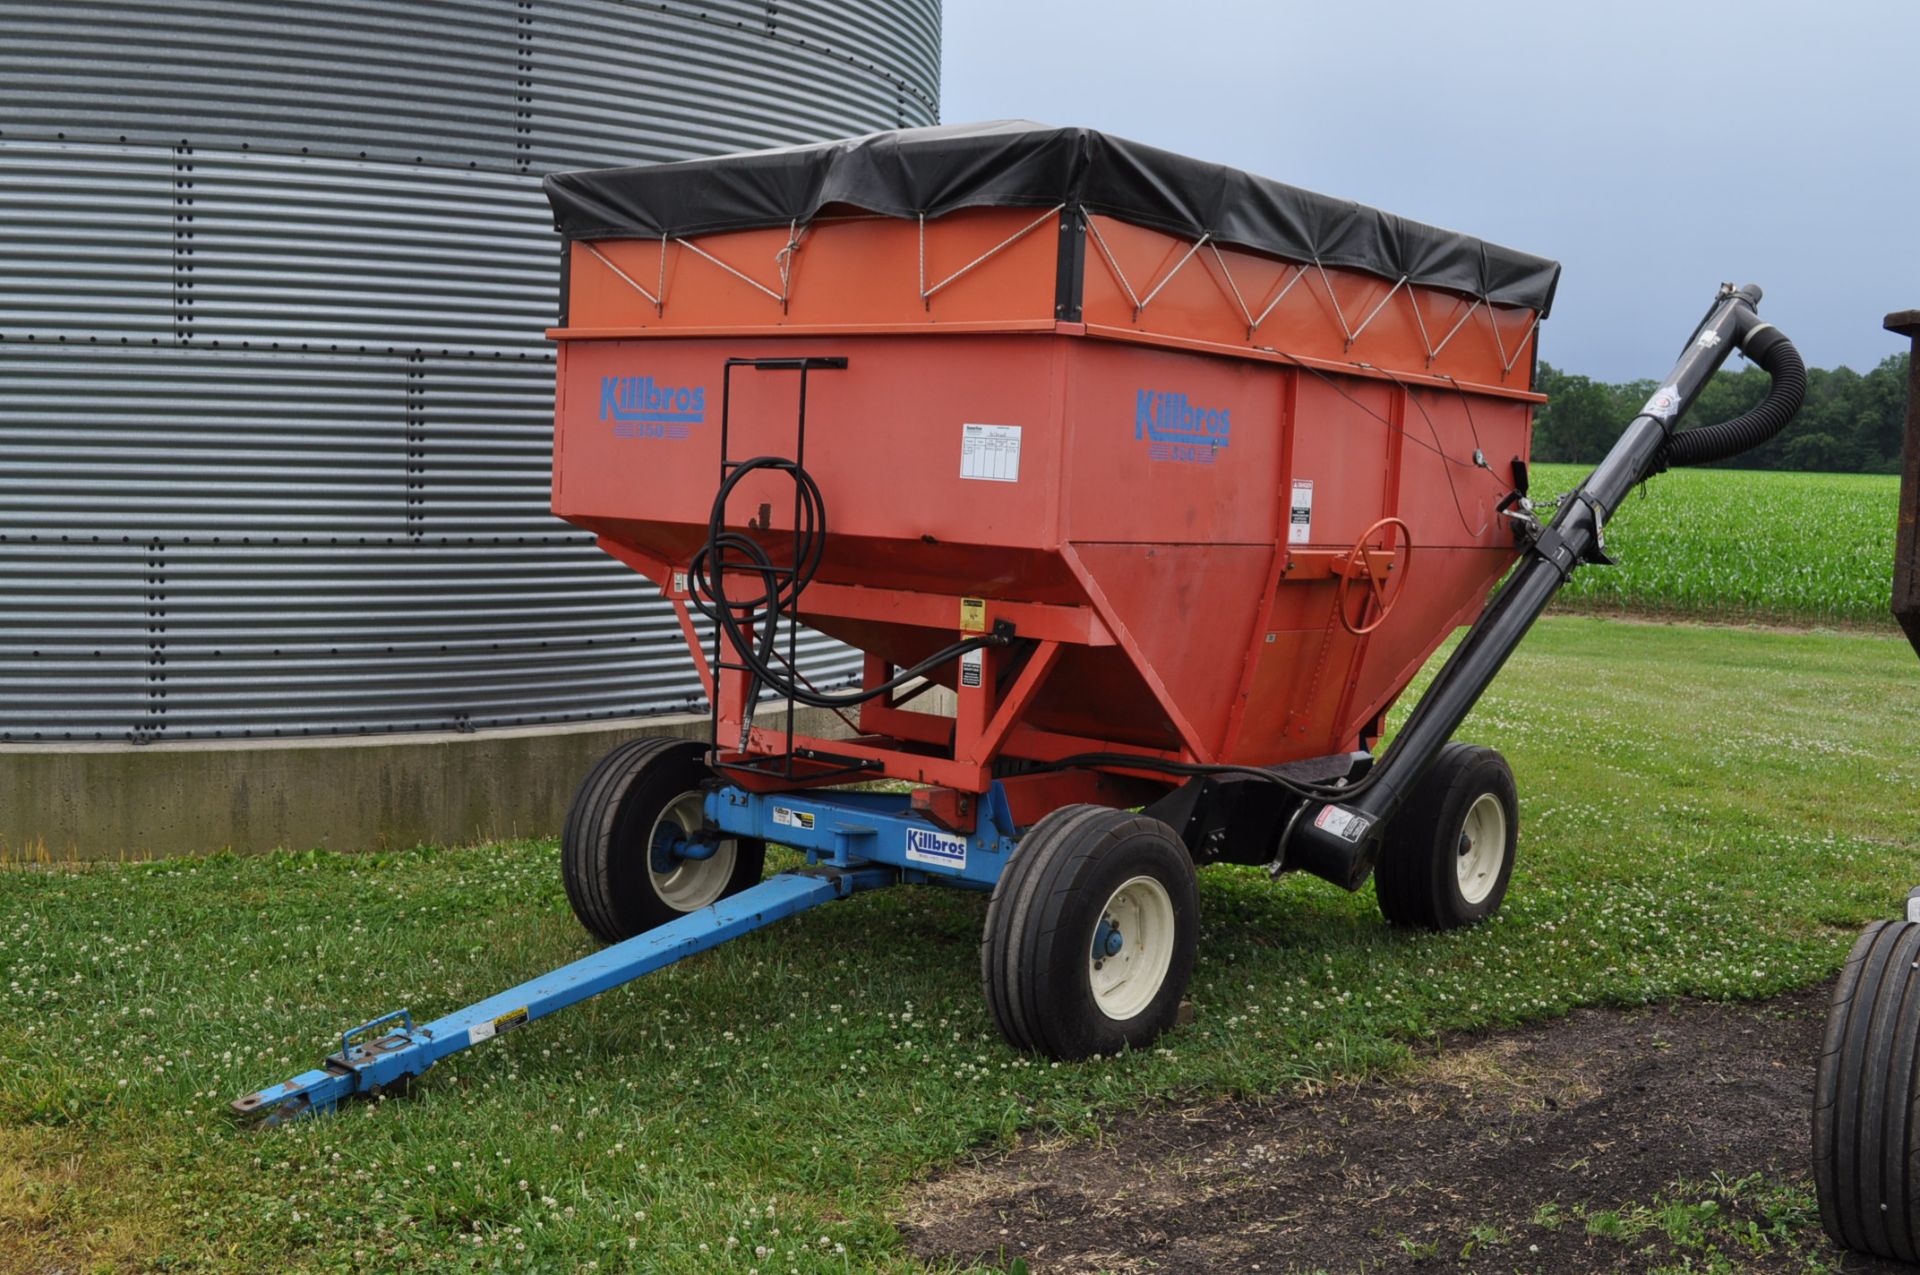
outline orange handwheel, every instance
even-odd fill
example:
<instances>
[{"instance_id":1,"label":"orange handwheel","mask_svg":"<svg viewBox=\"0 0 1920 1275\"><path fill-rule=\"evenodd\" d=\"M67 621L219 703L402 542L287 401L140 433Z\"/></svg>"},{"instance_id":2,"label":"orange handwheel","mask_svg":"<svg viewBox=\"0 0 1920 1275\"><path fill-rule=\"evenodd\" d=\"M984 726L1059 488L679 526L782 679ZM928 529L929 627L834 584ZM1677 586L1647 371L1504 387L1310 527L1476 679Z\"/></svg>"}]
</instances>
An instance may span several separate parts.
<instances>
[{"instance_id":1,"label":"orange handwheel","mask_svg":"<svg viewBox=\"0 0 1920 1275\"><path fill-rule=\"evenodd\" d=\"M1361 636L1372 632L1384 622L1404 588L1413 546L1409 526L1401 518L1390 516L1379 520L1362 533L1348 557L1348 569L1342 575L1337 594L1336 609L1343 626L1350 634ZM1399 582L1389 589L1374 569L1374 554L1392 552L1383 547L1367 543L1378 533L1391 526L1399 529L1402 545L1399 551ZM1357 624L1349 619L1348 596L1357 570L1367 581L1369 592L1361 608L1363 616L1369 609L1378 608L1370 622ZM1392 572L1395 564L1389 561L1386 568Z\"/></svg>"}]
</instances>

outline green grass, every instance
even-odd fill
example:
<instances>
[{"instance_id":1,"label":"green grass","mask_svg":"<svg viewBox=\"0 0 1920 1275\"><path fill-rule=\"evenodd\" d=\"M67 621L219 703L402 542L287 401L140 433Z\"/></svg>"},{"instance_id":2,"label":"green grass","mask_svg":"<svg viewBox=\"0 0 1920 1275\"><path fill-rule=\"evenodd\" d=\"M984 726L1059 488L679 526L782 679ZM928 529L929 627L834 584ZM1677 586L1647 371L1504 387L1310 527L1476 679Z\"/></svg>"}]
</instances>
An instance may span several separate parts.
<instances>
[{"instance_id":1,"label":"green grass","mask_svg":"<svg viewBox=\"0 0 1920 1275\"><path fill-rule=\"evenodd\" d=\"M1641 1255L1649 1257L1658 1250L1646 1241L1658 1239L1677 1252L1677 1261L1647 1264L1650 1275L1679 1275L1683 1272L1737 1272L1761 1257L1785 1258L1804 1271L1832 1270L1832 1253L1819 1229L1817 1201L1805 1186L1772 1182L1758 1174L1736 1179L1717 1174L1708 1182L1677 1182L1654 1197L1651 1205L1629 1203L1617 1209L1578 1212L1588 1235L1637 1248L1646 1243Z\"/></svg>"},{"instance_id":2,"label":"green grass","mask_svg":"<svg viewBox=\"0 0 1920 1275\"><path fill-rule=\"evenodd\" d=\"M1689 469L1659 475L1630 496L1607 529L1607 544L1621 565L1581 570L1559 597L1563 608L1789 623L1809 622L1891 628L1890 601L1899 480L1896 476ZM1546 464L1536 468L1532 484L1537 499L1575 489L1591 467Z\"/></svg>"},{"instance_id":3,"label":"green grass","mask_svg":"<svg viewBox=\"0 0 1920 1275\"><path fill-rule=\"evenodd\" d=\"M1403 1063L1411 1040L1557 1015L1578 1004L1765 995L1821 979L1841 963L1858 923L1894 913L1919 870L1911 794L1920 786L1920 666L1904 643L1882 637L1655 626L1562 616L1542 622L1462 734L1506 750L1523 791L1522 859L1505 911L1485 928L1438 937L1388 933L1366 893L1236 868L1202 873L1203 952L1193 991L1200 1018L1142 1055L1064 1067L1013 1054L994 1035L977 988L978 896L916 888L879 892L786 922L442 1064L409 1097L263 1135L236 1130L224 1112L231 1097L311 1067L348 1023L403 1005L429 1018L591 949L566 907L551 842L359 856L319 853L0 873L0 1269L475 1269L823 1272L907 1268L890 1221L910 1180L973 1149L1045 1130L1079 1131L1145 1102L1276 1090Z\"/></svg>"}]
</instances>

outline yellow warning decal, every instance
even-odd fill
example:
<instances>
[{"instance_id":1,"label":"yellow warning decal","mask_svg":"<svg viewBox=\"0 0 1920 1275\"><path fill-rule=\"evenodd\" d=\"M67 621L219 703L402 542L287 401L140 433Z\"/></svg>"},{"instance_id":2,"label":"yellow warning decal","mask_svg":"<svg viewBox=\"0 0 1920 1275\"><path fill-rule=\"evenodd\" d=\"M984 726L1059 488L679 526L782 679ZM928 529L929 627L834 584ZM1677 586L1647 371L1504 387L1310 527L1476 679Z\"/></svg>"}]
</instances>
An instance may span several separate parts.
<instances>
[{"instance_id":1,"label":"yellow warning decal","mask_svg":"<svg viewBox=\"0 0 1920 1275\"><path fill-rule=\"evenodd\" d=\"M975 632L983 632L987 629L986 616L986 603L984 599L962 597L960 604L960 627L962 631Z\"/></svg>"},{"instance_id":2,"label":"yellow warning decal","mask_svg":"<svg viewBox=\"0 0 1920 1275\"><path fill-rule=\"evenodd\" d=\"M523 1007L491 1019L475 1023L469 1028L469 1044L475 1044L524 1025L529 1019L528 1010Z\"/></svg>"}]
</instances>

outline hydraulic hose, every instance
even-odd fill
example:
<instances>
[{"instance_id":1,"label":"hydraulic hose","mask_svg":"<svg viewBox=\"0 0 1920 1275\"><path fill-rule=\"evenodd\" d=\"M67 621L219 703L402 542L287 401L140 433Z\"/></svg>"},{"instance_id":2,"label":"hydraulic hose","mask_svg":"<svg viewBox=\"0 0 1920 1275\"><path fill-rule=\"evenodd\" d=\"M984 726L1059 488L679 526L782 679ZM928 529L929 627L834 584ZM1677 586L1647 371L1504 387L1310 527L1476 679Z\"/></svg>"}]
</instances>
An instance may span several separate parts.
<instances>
[{"instance_id":1,"label":"hydraulic hose","mask_svg":"<svg viewBox=\"0 0 1920 1275\"><path fill-rule=\"evenodd\" d=\"M1002 630L953 643L875 687L838 693L820 692L799 683L797 669L790 674L775 667L780 621L796 609L798 599L818 569L824 551L827 525L825 501L813 477L793 460L763 455L737 464L722 483L711 507L707 540L689 562L690 597L698 610L719 626L755 679L793 702L825 709L856 707L880 697L973 650L1007 644L1011 639ZM776 566L763 546L744 533L725 530L725 509L732 492L748 474L764 470L786 473L796 483L798 514L795 529L795 565L790 571ZM729 572L760 576L760 593L748 598L731 598L726 590ZM729 562L728 551L740 555Z\"/></svg>"},{"instance_id":2,"label":"hydraulic hose","mask_svg":"<svg viewBox=\"0 0 1920 1275\"><path fill-rule=\"evenodd\" d=\"M1314 801L1352 800L1367 789L1372 771L1349 784L1319 784L1294 780L1270 768L1234 764L1190 763L1120 752L1091 752L1072 755L1026 768L1022 774L1036 774L1083 768L1133 769L1189 779L1212 776L1248 779L1272 784L1303 800Z\"/></svg>"},{"instance_id":3,"label":"hydraulic hose","mask_svg":"<svg viewBox=\"0 0 1920 1275\"><path fill-rule=\"evenodd\" d=\"M1808 383L1804 362L1790 340L1772 324L1760 324L1742 336L1739 346L1750 359L1768 373L1771 383L1767 395L1755 408L1723 422L1675 433L1662 453L1658 468L1704 465L1731 458L1758 447L1778 434L1794 417L1802 403Z\"/></svg>"}]
</instances>

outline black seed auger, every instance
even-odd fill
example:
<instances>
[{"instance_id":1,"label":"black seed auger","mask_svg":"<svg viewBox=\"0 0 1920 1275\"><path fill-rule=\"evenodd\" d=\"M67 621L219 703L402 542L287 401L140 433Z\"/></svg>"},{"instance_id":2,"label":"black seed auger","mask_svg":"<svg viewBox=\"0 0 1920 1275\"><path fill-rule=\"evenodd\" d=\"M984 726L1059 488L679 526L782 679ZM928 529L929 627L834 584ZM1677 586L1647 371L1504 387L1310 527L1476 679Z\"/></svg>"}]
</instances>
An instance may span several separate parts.
<instances>
[{"instance_id":1,"label":"black seed auger","mask_svg":"<svg viewBox=\"0 0 1920 1275\"><path fill-rule=\"evenodd\" d=\"M1525 545L1524 557L1432 683L1384 754L1339 800L1301 805L1283 836L1278 861L1356 889L1366 881L1378 852L1378 830L1395 814L1555 594L1582 565L1611 562L1604 547L1604 526L1633 488L1670 464L1693 465L1726 459L1761 445L1783 429L1798 409L1806 388L1805 365L1781 330L1759 319L1760 287L1727 284L1688 341L1671 372L1581 486L1561 502L1551 524L1541 525L1523 499L1507 511ZM1683 431L1675 427L1707 382L1735 348L1744 352L1771 375L1771 391L1756 409L1724 423Z\"/></svg>"}]
</instances>

